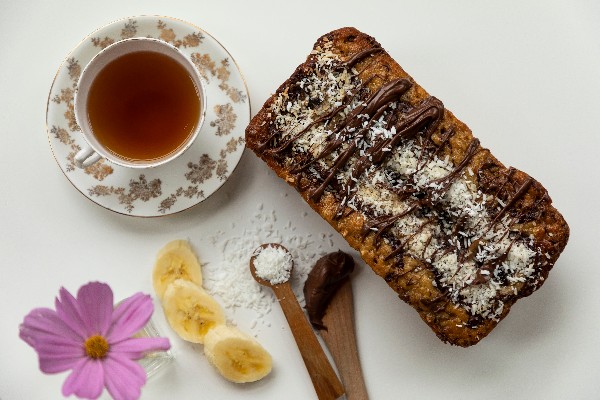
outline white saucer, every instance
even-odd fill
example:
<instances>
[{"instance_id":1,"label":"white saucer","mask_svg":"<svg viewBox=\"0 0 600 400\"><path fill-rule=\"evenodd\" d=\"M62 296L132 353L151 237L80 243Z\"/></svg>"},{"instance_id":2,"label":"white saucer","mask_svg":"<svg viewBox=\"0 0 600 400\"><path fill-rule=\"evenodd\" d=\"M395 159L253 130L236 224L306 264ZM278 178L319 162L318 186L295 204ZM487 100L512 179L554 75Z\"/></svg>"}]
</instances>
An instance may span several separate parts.
<instances>
[{"instance_id":1,"label":"white saucer","mask_svg":"<svg viewBox=\"0 0 600 400\"><path fill-rule=\"evenodd\" d=\"M237 65L225 48L214 38L199 28L183 21L161 16L141 16L119 20L101 28L84 39L68 56L58 70L49 95L47 109L47 126L50 145L55 158L66 177L83 195L104 208L127 215L148 217L166 215L181 211L200 203L222 186L238 164L245 146L244 131L250 120L250 107L248 91L245 82ZM103 160L84 170L75 167L73 157L85 142L75 121L73 106L74 93L77 89L77 82L83 68L101 49L118 40L137 36L158 38L174 45L192 60L206 83L207 105L205 122L194 144L177 159L165 165L149 169L137 170L119 166Z\"/></svg>"}]
</instances>

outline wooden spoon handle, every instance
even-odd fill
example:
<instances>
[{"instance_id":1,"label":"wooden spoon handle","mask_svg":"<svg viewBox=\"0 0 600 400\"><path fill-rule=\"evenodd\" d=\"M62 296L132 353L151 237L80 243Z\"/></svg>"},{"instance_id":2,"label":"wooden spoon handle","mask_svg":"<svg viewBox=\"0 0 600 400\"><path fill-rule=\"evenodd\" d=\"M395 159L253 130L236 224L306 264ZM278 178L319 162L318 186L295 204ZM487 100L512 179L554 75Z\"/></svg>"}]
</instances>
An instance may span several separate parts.
<instances>
[{"instance_id":1,"label":"wooden spoon handle","mask_svg":"<svg viewBox=\"0 0 600 400\"><path fill-rule=\"evenodd\" d=\"M283 284L273 286L274 291L290 327L303 359L319 399L322 400L333 400L338 398L345 393L342 385L325 354L313 330L303 312L288 282Z\"/></svg>"},{"instance_id":2,"label":"wooden spoon handle","mask_svg":"<svg viewBox=\"0 0 600 400\"><path fill-rule=\"evenodd\" d=\"M323 318L323 324L328 330L320 330L321 336L325 341L341 375L342 381L346 390L346 395L348 400L367 400L368 396L360 364L355 333L352 286L350 279L348 279L338 290L329 305Z\"/></svg>"}]
</instances>

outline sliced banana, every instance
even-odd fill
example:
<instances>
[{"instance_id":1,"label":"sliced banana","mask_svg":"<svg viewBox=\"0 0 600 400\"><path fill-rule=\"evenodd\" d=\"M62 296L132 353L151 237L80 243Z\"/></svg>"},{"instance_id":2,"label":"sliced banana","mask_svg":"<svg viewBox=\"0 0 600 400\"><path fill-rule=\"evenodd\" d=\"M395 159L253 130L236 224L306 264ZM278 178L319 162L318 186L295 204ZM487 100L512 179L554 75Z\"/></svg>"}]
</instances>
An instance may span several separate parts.
<instances>
[{"instance_id":1,"label":"sliced banana","mask_svg":"<svg viewBox=\"0 0 600 400\"><path fill-rule=\"evenodd\" d=\"M156 258L159 258L166 253L170 251L181 249L183 248L188 249L193 252L193 251L190 244L188 240L182 239L177 239L169 242L162 247L157 253Z\"/></svg>"},{"instance_id":2,"label":"sliced banana","mask_svg":"<svg viewBox=\"0 0 600 400\"><path fill-rule=\"evenodd\" d=\"M198 286L202 285L201 265L187 240L175 240L166 244L158 253L153 272L153 286L158 297L162 299L168 285L177 279L182 279L190 281L194 283Z\"/></svg>"},{"instance_id":3,"label":"sliced banana","mask_svg":"<svg viewBox=\"0 0 600 400\"><path fill-rule=\"evenodd\" d=\"M206 291L192 282L181 279L177 279L168 286L164 294L163 301L163 307L166 318L173 329L182 339L195 343L204 343L205 335L212 329L220 325L225 323L225 316L221 307L213 297L209 295Z\"/></svg>"},{"instance_id":4,"label":"sliced banana","mask_svg":"<svg viewBox=\"0 0 600 400\"><path fill-rule=\"evenodd\" d=\"M224 325L219 325L211 329L204 338L204 351L207 358L218 370L224 377L230 381L237 383L253 382L261 379L270 373L272 366L272 359L269 353L252 337L240 331L235 327Z\"/></svg>"}]
</instances>

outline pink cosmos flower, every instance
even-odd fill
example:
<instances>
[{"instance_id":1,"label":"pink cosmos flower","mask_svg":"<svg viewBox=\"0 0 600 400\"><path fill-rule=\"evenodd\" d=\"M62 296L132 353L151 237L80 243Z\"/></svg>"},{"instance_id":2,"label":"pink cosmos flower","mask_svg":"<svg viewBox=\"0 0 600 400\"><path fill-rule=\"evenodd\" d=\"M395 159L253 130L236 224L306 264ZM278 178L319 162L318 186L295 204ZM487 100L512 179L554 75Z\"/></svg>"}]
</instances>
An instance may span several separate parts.
<instances>
[{"instance_id":1,"label":"pink cosmos flower","mask_svg":"<svg viewBox=\"0 0 600 400\"><path fill-rule=\"evenodd\" d=\"M145 352L170 349L170 344L168 338L137 338L131 337L147 324L153 312L153 304L150 296L138 293L120 303L115 309L113 303L113 293L110 287L104 283L92 282L80 287L76 299L63 287L55 301L56 311L48 308L38 308L31 311L25 318L20 327L20 337L38 352L40 369L45 373L56 373L73 370L63 384L62 392L65 397L74 394L80 398L97 399L105 387L114 399L119 400L139 399L142 385L146 383L146 373L139 363L134 361L143 357Z\"/></svg>"}]
</instances>

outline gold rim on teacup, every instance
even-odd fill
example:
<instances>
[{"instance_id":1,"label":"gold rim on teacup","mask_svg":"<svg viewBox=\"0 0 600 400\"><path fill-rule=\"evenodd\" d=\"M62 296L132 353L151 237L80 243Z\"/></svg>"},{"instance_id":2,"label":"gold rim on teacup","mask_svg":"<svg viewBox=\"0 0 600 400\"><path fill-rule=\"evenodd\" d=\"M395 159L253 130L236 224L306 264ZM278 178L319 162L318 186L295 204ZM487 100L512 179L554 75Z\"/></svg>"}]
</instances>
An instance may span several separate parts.
<instances>
[{"instance_id":1,"label":"gold rim on teacup","mask_svg":"<svg viewBox=\"0 0 600 400\"><path fill-rule=\"evenodd\" d=\"M206 93L203 80L192 62L177 47L158 39L142 37L136 37L115 42L98 53L92 59L85 67L79 79L74 100L75 112L75 117L87 145L80 150L75 156L75 165L81 168L87 168L103 158L113 163L124 167L137 168L151 168L163 165L175 159L185 152L196 140L204 121L206 110ZM97 139L90 124L87 108L88 97L91 86L100 71L108 64L123 55L139 51L146 51L157 52L167 56L184 67L195 85L201 108L195 128L191 135L174 151L156 159L148 160L129 160L122 158L106 149Z\"/></svg>"}]
</instances>

